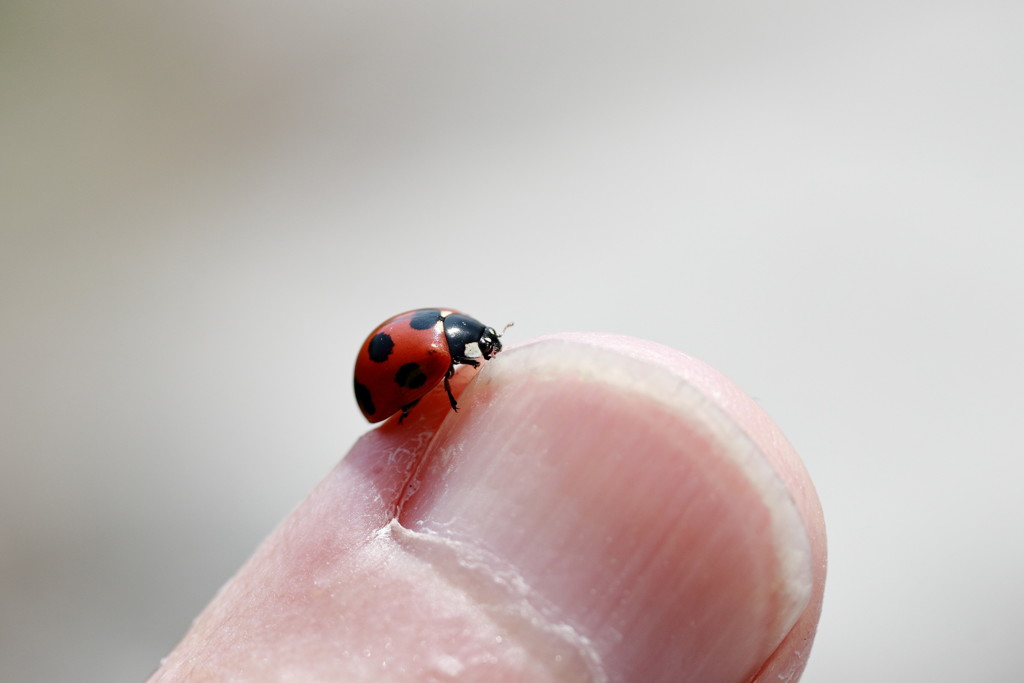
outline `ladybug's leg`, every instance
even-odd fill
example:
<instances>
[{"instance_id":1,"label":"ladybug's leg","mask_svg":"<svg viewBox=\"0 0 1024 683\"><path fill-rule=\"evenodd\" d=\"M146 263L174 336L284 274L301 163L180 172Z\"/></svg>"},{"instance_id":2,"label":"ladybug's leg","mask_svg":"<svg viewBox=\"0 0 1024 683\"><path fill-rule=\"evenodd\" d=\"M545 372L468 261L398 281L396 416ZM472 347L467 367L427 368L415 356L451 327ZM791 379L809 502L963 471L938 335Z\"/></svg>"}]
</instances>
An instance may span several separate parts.
<instances>
[{"instance_id":1,"label":"ladybug's leg","mask_svg":"<svg viewBox=\"0 0 1024 683\"><path fill-rule=\"evenodd\" d=\"M450 387L450 379L454 374L455 370L455 366L453 363L449 368L444 377L444 387L447 393L452 409L456 411L458 410L457 404Z\"/></svg>"},{"instance_id":2,"label":"ladybug's leg","mask_svg":"<svg viewBox=\"0 0 1024 683\"><path fill-rule=\"evenodd\" d=\"M401 411L402 411L398 421L400 425L407 416L412 408L418 403L419 399L416 400L402 407Z\"/></svg>"}]
</instances>

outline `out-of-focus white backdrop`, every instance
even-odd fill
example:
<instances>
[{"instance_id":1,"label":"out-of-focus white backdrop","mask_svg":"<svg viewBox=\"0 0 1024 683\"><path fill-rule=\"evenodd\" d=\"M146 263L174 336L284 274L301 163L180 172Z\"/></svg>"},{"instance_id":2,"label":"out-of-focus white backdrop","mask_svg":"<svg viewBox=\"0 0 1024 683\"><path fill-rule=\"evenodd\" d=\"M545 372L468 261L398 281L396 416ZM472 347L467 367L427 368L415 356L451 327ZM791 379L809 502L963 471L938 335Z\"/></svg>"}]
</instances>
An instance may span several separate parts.
<instances>
[{"instance_id":1,"label":"out-of-focus white backdrop","mask_svg":"<svg viewBox=\"0 0 1024 683\"><path fill-rule=\"evenodd\" d=\"M351 362L367 330L396 311L427 305L457 306L496 326L515 320L508 342L557 331L598 330L650 338L700 357L733 378L769 411L801 452L817 484L828 522L831 559L824 614L805 681L1010 681L1019 676L1024 620L1024 514L1020 511L1024 282L1024 4L1007 1L775 2L373 2L49 3L9 0L0 7L0 675L3 681L140 681L156 666L219 586L366 428L350 394Z\"/></svg>"}]
</instances>

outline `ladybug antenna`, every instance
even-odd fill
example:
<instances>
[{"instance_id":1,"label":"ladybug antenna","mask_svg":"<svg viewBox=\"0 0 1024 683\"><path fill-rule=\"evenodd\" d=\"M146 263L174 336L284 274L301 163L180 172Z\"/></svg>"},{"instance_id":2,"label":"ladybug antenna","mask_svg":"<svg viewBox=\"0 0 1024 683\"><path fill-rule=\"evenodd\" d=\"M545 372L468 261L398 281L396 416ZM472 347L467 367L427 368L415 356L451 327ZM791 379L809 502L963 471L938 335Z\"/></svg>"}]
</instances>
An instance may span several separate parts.
<instances>
[{"instance_id":1,"label":"ladybug antenna","mask_svg":"<svg viewBox=\"0 0 1024 683\"><path fill-rule=\"evenodd\" d=\"M498 335L500 337L504 335L507 330L508 329L514 325L514 322L509 322L504 326L502 330Z\"/></svg>"}]
</instances>

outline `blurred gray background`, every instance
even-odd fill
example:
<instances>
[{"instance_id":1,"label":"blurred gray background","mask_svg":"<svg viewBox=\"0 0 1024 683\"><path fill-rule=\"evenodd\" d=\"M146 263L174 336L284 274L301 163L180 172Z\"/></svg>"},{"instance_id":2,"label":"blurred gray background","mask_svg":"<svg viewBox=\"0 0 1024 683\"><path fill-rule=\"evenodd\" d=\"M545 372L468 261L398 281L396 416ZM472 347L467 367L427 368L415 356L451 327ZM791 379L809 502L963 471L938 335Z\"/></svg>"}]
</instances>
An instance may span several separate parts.
<instances>
[{"instance_id":1,"label":"blurred gray background","mask_svg":"<svg viewBox=\"0 0 1024 683\"><path fill-rule=\"evenodd\" d=\"M366 428L349 393L352 356L369 329L398 310L431 305L456 306L496 326L515 320L508 342L568 329L618 332L656 340L700 357L733 378L769 411L801 452L817 484L828 522L831 561L824 614L804 681L1019 681L1024 623L1024 514L1021 510L1024 269L1024 3L1006 1L758 2L244 2L58 3L6 0L0 17L0 681L139 681L149 674L220 585Z\"/></svg>"}]
</instances>

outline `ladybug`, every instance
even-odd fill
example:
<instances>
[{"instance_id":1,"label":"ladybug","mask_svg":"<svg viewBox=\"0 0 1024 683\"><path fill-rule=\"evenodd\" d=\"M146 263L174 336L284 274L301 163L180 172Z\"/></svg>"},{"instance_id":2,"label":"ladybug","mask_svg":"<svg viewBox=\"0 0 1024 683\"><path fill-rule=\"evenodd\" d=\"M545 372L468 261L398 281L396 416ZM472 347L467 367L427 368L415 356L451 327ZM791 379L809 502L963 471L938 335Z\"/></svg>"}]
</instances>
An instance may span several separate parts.
<instances>
[{"instance_id":1,"label":"ladybug","mask_svg":"<svg viewBox=\"0 0 1024 683\"><path fill-rule=\"evenodd\" d=\"M503 349L497 331L458 311L448 309L426 308L405 312L386 320L369 335L359 351L354 370L354 389L357 402L364 416L371 423L383 421L400 410L402 421L417 402L442 381L453 410L457 410L457 404L449 385L457 364L479 367L481 358L489 360Z\"/></svg>"}]
</instances>

